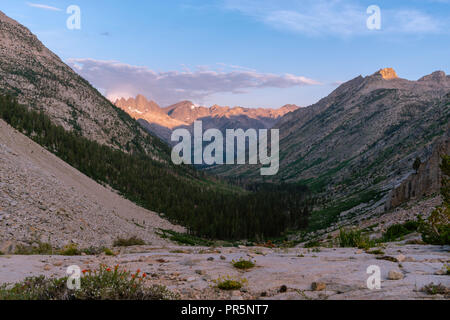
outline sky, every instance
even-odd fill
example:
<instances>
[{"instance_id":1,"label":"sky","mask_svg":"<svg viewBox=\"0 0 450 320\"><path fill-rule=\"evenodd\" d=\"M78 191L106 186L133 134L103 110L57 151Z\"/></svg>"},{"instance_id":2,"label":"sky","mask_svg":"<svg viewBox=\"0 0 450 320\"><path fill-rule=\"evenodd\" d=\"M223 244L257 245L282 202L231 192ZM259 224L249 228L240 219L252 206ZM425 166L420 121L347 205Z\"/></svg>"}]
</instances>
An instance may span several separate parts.
<instances>
[{"instance_id":1,"label":"sky","mask_svg":"<svg viewBox=\"0 0 450 320\"><path fill-rule=\"evenodd\" d=\"M384 67L393 67L401 78L415 80L438 69L450 74L450 0L360 0L197 0L141 0L127 1L105 0L0 0L0 10L27 27L50 49L109 98L128 97L142 94L164 107L185 99L204 106L218 105L277 108L286 104L309 105L326 96L340 84L360 75L367 76ZM67 8L74 4L80 8L80 28L68 29L67 22L74 12L67 13ZM379 8L380 25L373 29L377 12L367 8L374 5Z\"/></svg>"}]
</instances>

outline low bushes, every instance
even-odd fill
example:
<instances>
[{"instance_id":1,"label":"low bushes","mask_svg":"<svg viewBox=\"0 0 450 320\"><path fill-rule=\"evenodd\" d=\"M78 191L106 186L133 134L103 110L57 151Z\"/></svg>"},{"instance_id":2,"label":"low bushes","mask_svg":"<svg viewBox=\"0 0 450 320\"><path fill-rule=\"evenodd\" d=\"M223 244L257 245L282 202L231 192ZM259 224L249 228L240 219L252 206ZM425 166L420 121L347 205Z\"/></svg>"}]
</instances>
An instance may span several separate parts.
<instances>
[{"instance_id":1,"label":"low bushes","mask_svg":"<svg viewBox=\"0 0 450 320\"><path fill-rule=\"evenodd\" d=\"M306 243L305 243L304 247L307 248L319 247L320 246L320 242L317 240L312 240L310 241Z\"/></svg>"},{"instance_id":2,"label":"low bushes","mask_svg":"<svg viewBox=\"0 0 450 320\"><path fill-rule=\"evenodd\" d=\"M32 246L18 245L15 250L13 254L20 255L51 255L56 254L57 250L54 249L51 244L40 242L38 242L36 246Z\"/></svg>"},{"instance_id":3,"label":"low bushes","mask_svg":"<svg viewBox=\"0 0 450 320\"><path fill-rule=\"evenodd\" d=\"M75 244L71 244L66 246L61 250L59 252L60 255L69 256L78 256L82 254L81 250L79 250L77 245Z\"/></svg>"},{"instance_id":4,"label":"low bushes","mask_svg":"<svg viewBox=\"0 0 450 320\"><path fill-rule=\"evenodd\" d=\"M450 294L450 289L445 286L441 284L437 284L431 283L422 288L421 291L427 294L432 295L440 294L442 295L446 295L446 296Z\"/></svg>"},{"instance_id":5,"label":"low bushes","mask_svg":"<svg viewBox=\"0 0 450 320\"><path fill-rule=\"evenodd\" d=\"M373 240L369 240L369 238L365 236L362 235L362 231L360 230L350 230L340 229L340 230L338 238L338 242L340 247L356 247L362 249L368 249L375 246L376 242Z\"/></svg>"},{"instance_id":6,"label":"low bushes","mask_svg":"<svg viewBox=\"0 0 450 320\"><path fill-rule=\"evenodd\" d=\"M384 232L382 237L382 241L387 242L394 241L406 235L417 231L420 224L416 221L408 221L402 224L396 224L392 225Z\"/></svg>"},{"instance_id":7,"label":"low bushes","mask_svg":"<svg viewBox=\"0 0 450 320\"><path fill-rule=\"evenodd\" d=\"M248 280L244 279L233 278L229 276L225 276L227 277L222 277L214 281L217 285L217 289L218 288L222 290L238 290L242 288L247 282L247 281Z\"/></svg>"},{"instance_id":8,"label":"low bushes","mask_svg":"<svg viewBox=\"0 0 450 320\"><path fill-rule=\"evenodd\" d=\"M235 268L242 269L244 270L253 268L255 265L255 263L254 262L250 260L246 260L242 258L241 257L238 261L232 260L232 264Z\"/></svg>"},{"instance_id":9,"label":"low bushes","mask_svg":"<svg viewBox=\"0 0 450 320\"><path fill-rule=\"evenodd\" d=\"M128 271L122 270L117 266L114 268L109 268L105 266L101 266L98 270L93 271L87 270L83 270L81 279L81 285L79 290L71 290L67 288L67 277L56 279L48 279L42 276L38 277L28 278L22 282L12 285L6 285L0 286L0 300L171 300L179 298L178 296L167 289L166 287L157 285L145 286L144 281L147 275L140 272L132 273Z\"/></svg>"},{"instance_id":10,"label":"low bushes","mask_svg":"<svg viewBox=\"0 0 450 320\"><path fill-rule=\"evenodd\" d=\"M133 236L129 238L119 238L114 241L113 246L118 247L124 247L140 245L144 245L146 244L145 241L135 236Z\"/></svg>"},{"instance_id":11,"label":"low bushes","mask_svg":"<svg viewBox=\"0 0 450 320\"><path fill-rule=\"evenodd\" d=\"M77 244L70 244L63 247L62 249L54 248L51 244L38 242L37 245L32 246L18 245L13 253L16 255L53 255L74 256L83 255L81 254L90 255L98 255L102 253L109 255L115 255L109 248L105 247L91 247L83 249L79 249Z\"/></svg>"}]
</instances>

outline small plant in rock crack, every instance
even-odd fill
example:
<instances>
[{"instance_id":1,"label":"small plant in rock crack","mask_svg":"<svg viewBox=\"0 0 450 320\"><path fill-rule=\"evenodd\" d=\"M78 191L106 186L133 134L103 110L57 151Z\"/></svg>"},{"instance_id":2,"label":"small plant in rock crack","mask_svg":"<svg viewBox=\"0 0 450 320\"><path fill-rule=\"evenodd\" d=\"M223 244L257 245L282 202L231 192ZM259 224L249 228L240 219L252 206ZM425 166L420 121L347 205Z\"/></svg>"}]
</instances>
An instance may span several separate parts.
<instances>
[{"instance_id":1,"label":"small plant in rock crack","mask_svg":"<svg viewBox=\"0 0 450 320\"><path fill-rule=\"evenodd\" d=\"M243 278L234 278L230 276L226 276L224 277L220 277L216 280L213 280L214 284L215 282L218 288L222 290L238 290L242 288L246 283L248 283L247 279Z\"/></svg>"},{"instance_id":2,"label":"small plant in rock crack","mask_svg":"<svg viewBox=\"0 0 450 320\"><path fill-rule=\"evenodd\" d=\"M236 268L245 270L253 268L255 266L255 262L250 260L246 260L242 258L238 259L240 260L233 260L231 261L232 265Z\"/></svg>"},{"instance_id":3,"label":"small plant in rock crack","mask_svg":"<svg viewBox=\"0 0 450 320\"><path fill-rule=\"evenodd\" d=\"M450 295L450 289L445 286L441 284L437 284L431 283L422 288L421 291L425 293L430 295L434 295L439 294L447 296Z\"/></svg>"},{"instance_id":4,"label":"small plant in rock crack","mask_svg":"<svg viewBox=\"0 0 450 320\"><path fill-rule=\"evenodd\" d=\"M371 250L367 250L366 253L370 254L379 255L383 255L385 254L384 251L378 248L377 249Z\"/></svg>"}]
</instances>

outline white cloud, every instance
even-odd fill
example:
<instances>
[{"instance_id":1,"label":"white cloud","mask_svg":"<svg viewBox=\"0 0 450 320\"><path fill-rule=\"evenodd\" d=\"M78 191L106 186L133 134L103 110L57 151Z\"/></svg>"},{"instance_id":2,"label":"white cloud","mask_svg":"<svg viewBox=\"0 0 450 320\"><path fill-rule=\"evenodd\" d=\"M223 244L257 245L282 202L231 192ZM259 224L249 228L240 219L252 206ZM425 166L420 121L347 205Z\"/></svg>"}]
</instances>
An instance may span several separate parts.
<instances>
[{"instance_id":1,"label":"white cloud","mask_svg":"<svg viewBox=\"0 0 450 320\"><path fill-rule=\"evenodd\" d=\"M329 35L343 37L358 35L373 34L374 32L367 29L366 22L369 16L366 11L367 7L354 0L292 0L280 1L258 0L224 0L224 7L228 10L238 11L274 28L311 36ZM448 22L416 9L385 9L381 6L382 22L381 34L422 34L448 32Z\"/></svg>"},{"instance_id":2,"label":"white cloud","mask_svg":"<svg viewBox=\"0 0 450 320\"><path fill-rule=\"evenodd\" d=\"M217 93L231 93L236 94L243 93L249 90L259 88L287 88L299 86L316 85L321 83L305 77L290 74L278 75L247 70L217 71L203 67L194 71L187 69L180 71L156 72L146 67L134 66L114 61L103 61L91 59L69 59L68 63L72 68L98 88L110 99L121 97L130 97L142 94L164 106L184 100L191 100L201 104L208 97Z\"/></svg>"},{"instance_id":3,"label":"white cloud","mask_svg":"<svg viewBox=\"0 0 450 320\"><path fill-rule=\"evenodd\" d=\"M27 4L28 6L42 9L46 10L55 11L62 11L62 9L55 7L43 4L40 4L27 2Z\"/></svg>"},{"instance_id":4,"label":"white cloud","mask_svg":"<svg viewBox=\"0 0 450 320\"><path fill-rule=\"evenodd\" d=\"M432 33L438 33L445 28L445 24L437 19L428 15L427 15L415 10L400 10L394 15L392 15L393 25L387 30L391 32L410 33L417 33L421 34Z\"/></svg>"}]
</instances>

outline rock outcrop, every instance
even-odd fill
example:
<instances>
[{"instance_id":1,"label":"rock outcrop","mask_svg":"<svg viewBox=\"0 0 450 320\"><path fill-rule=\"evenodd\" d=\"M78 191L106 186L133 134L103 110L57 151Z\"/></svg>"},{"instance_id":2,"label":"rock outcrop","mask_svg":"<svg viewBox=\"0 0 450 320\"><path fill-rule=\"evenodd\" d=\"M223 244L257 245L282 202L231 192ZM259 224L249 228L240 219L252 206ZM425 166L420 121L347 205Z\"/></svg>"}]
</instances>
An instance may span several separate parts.
<instances>
[{"instance_id":1,"label":"rock outcrop","mask_svg":"<svg viewBox=\"0 0 450 320\"><path fill-rule=\"evenodd\" d=\"M450 139L448 135L436 142L432 149L432 153L426 161L422 162L416 173L412 173L399 185L392 190L386 203L386 209L394 208L410 200L418 199L422 197L431 195L440 191L442 178L442 172L440 168L440 164L442 159L442 155L450 155Z\"/></svg>"},{"instance_id":2,"label":"rock outcrop","mask_svg":"<svg viewBox=\"0 0 450 320\"><path fill-rule=\"evenodd\" d=\"M398 77L394 69L390 68L385 68L378 71L377 74L380 74L382 78L386 80L397 79Z\"/></svg>"}]
</instances>

